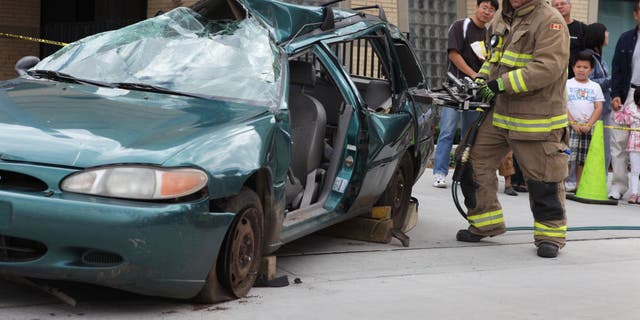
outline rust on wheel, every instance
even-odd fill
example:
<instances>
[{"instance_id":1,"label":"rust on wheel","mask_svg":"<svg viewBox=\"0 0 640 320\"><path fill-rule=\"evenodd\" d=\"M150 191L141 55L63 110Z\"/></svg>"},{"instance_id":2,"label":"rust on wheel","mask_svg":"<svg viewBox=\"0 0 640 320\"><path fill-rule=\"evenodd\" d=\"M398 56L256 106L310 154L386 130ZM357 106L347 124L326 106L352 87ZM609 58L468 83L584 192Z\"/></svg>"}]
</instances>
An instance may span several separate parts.
<instances>
[{"instance_id":1,"label":"rust on wheel","mask_svg":"<svg viewBox=\"0 0 640 320\"><path fill-rule=\"evenodd\" d=\"M209 301L215 299L215 289L220 286L233 297L238 298L246 296L253 286L258 275L261 260L263 228L262 224L263 214L262 205L258 196L253 190L243 187L239 194L228 199L221 206L223 211L237 213L226 234L216 263L210 273L213 277L208 277L207 283L200 294L202 300Z\"/></svg>"},{"instance_id":2,"label":"rust on wheel","mask_svg":"<svg viewBox=\"0 0 640 320\"><path fill-rule=\"evenodd\" d=\"M256 276L256 267L259 257L255 256L258 254L257 248L256 233L254 222L250 217L258 215L256 208L251 208L244 211L239 218L231 240L229 268L229 280L231 289L235 294L239 291L244 291L245 287L252 286Z\"/></svg>"}]
</instances>

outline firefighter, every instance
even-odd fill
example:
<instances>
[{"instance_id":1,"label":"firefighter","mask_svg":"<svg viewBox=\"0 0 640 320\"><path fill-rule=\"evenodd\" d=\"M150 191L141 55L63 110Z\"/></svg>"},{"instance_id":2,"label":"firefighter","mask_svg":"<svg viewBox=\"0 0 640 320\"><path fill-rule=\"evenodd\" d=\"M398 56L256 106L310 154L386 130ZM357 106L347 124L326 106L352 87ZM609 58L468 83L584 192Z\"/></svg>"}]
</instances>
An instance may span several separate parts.
<instances>
[{"instance_id":1,"label":"firefighter","mask_svg":"<svg viewBox=\"0 0 640 320\"><path fill-rule=\"evenodd\" d=\"M558 250L565 245L566 227L564 180L568 173L567 130L568 121L565 88L568 70L567 65L569 58L569 31L561 15L544 0L503 0L503 10L488 27L489 57L480 69L476 82L481 84L476 99L493 105L478 131L461 184L467 208L468 229L459 230L456 236L457 241L477 242L486 237L505 233L505 226L501 206L497 198L498 181L495 173L501 160L511 148L521 166L529 192L530 205L534 218L534 238L538 256L550 258L557 256Z\"/></svg>"}]
</instances>

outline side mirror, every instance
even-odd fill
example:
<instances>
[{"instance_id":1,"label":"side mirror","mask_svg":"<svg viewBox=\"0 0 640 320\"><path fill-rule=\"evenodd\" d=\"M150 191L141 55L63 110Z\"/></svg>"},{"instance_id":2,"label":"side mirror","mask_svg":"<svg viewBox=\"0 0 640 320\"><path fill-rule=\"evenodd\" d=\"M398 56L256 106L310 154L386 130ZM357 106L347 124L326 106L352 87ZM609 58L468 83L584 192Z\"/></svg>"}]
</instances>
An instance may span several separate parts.
<instances>
[{"instance_id":1,"label":"side mirror","mask_svg":"<svg viewBox=\"0 0 640 320\"><path fill-rule=\"evenodd\" d=\"M25 56L18 60L15 65L15 70L19 77L27 74L27 70L35 66L36 64L40 62L40 58L33 56Z\"/></svg>"},{"instance_id":2,"label":"side mirror","mask_svg":"<svg viewBox=\"0 0 640 320\"><path fill-rule=\"evenodd\" d=\"M425 104L432 104L433 100L432 93L426 89L423 89L413 88L408 90L409 94L413 99L415 102Z\"/></svg>"}]
</instances>

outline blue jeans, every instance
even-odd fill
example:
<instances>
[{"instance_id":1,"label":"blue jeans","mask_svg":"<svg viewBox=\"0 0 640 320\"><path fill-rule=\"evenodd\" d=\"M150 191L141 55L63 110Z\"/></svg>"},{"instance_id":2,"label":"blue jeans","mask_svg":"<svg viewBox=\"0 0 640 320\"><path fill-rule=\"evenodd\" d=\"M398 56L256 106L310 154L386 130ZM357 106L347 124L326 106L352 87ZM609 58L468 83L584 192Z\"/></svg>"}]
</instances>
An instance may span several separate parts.
<instances>
[{"instance_id":1,"label":"blue jeans","mask_svg":"<svg viewBox=\"0 0 640 320\"><path fill-rule=\"evenodd\" d=\"M441 110L440 129L434 159L433 173L447 175L449 170L450 158L450 154L456 132L458 122L460 118L462 119L461 124L461 134L463 135L470 126L477 118L480 114L476 111L466 111L460 112L448 107L443 107Z\"/></svg>"}]
</instances>

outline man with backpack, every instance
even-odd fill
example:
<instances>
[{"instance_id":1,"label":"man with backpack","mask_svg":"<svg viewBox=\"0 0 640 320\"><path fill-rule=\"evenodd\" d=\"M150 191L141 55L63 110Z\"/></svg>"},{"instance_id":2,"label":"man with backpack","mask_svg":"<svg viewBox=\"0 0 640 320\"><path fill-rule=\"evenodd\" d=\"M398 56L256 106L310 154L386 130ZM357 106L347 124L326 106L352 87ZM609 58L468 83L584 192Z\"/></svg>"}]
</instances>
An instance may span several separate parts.
<instances>
[{"instance_id":1,"label":"man with backpack","mask_svg":"<svg viewBox=\"0 0 640 320\"><path fill-rule=\"evenodd\" d=\"M448 55L449 61L448 70L458 78L469 77L473 79L482 65L486 55L485 50L486 26L492 19L499 6L498 0L477 0L477 7L474 16L456 21L450 26L448 34ZM434 160L434 178L433 187L446 188L446 177L449 170L450 154L456 132L458 122L462 117L461 130L461 135L464 135L465 131L478 116L476 111L459 112L451 108L441 108L440 128Z\"/></svg>"}]
</instances>

